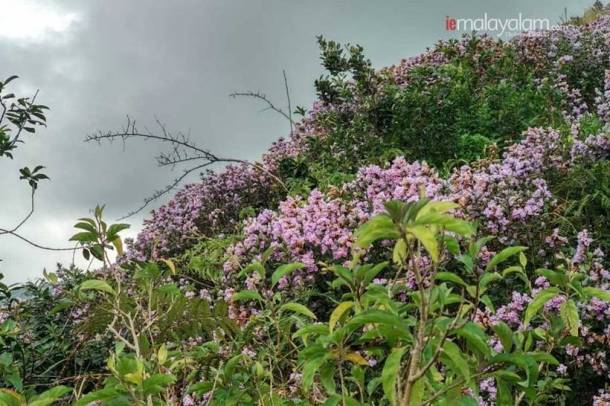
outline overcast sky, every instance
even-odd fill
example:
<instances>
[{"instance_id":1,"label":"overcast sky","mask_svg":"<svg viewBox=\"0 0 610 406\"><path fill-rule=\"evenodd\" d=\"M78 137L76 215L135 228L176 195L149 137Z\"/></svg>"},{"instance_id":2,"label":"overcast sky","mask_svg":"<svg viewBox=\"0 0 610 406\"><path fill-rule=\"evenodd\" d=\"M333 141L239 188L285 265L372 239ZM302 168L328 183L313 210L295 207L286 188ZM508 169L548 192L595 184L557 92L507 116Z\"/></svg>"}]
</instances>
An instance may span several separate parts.
<instances>
[{"instance_id":1,"label":"overcast sky","mask_svg":"<svg viewBox=\"0 0 610 406\"><path fill-rule=\"evenodd\" d=\"M460 34L445 32L445 17L476 18L487 12L490 17L505 18L518 16L548 19L556 23L566 7L569 15L579 15L592 1L564 0L517 1L391 0L334 1L250 0L187 1L115 0L0 0L0 77L16 74L22 78L15 83L14 90L28 95L40 88L39 102L49 105L48 128L40 131L17 150L15 160L0 159L0 228L15 225L28 210L29 189L18 177L18 168L43 164L52 181L40 184L35 215L20 231L26 237L51 246L66 246L76 218L86 216L95 204L107 204L107 218L113 220L138 206L145 197L171 180L176 174L156 167L153 158L158 146L146 144L99 146L82 142L86 134L102 129L117 129L123 125L127 114L143 125L152 124L155 115L171 129L189 131L197 142L222 155L253 160L258 158L275 138L287 135L287 123L252 100L228 98L229 93L239 90L260 90L279 103L283 102L282 69L287 72L294 105L309 106L314 99L313 80L322 73L315 36L322 34L332 40L362 44L376 67L390 65L424 50L437 40ZM0 236L0 270L9 282L21 282L39 276L44 268L54 270L56 262L71 263L71 254L40 251L10 236ZM140 229L143 216L130 218L132 236Z\"/></svg>"}]
</instances>

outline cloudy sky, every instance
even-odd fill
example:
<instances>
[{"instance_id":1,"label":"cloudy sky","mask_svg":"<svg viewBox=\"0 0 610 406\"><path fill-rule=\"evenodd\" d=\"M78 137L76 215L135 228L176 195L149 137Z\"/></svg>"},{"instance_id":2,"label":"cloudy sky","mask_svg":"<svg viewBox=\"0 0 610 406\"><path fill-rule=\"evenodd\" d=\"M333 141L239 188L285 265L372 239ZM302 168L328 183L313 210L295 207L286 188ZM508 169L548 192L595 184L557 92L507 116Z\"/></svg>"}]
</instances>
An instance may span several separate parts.
<instances>
[{"instance_id":1,"label":"cloudy sky","mask_svg":"<svg viewBox=\"0 0 610 406\"><path fill-rule=\"evenodd\" d=\"M19 231L26 237L50 246L66 246L76 218L86 216L95 204L107 204L107 217L113 220L137 207L146 196L172 179L177 174L156 167L153 158L159 146L147 144L100 146L83 143L84 136L99 129L120 129L127 115L135 118L141 126L152 124L156 116L172 130L191 131L193 139L211 150L227 156L253 160L258 158L273 140L288 133L286 123L253 100L228 98L229 93L240 90L260 90L279 103L283 103L282 69L287 71L293 104L309 106L314 99L313 80L321 74L315 36L322 34L332 40L362 44L376 67L394 64L404 57L415 55L439 39L460 34L445 31L445 16L460 18L499 17L547 18L553 23L558 22L565 6L569 15L579 15L592 1L567 0L513 1L396 0L362 1L229 0L169 1L154 0L0 0L0 76L20 75L13 88L16 93L31 94L40 88L39 101L51 107L47 126L18 149L14 161L0 159L0 228L15 225L28 211L29 191L26 184L18 180L18 168L43 164L52 180L40 185L35 216ZM6 234L0 237L0 269L8 282L21 282L39 276L44 268L52 270L57 262L72 263L72 254L40 251ZM143 216L130 217L132 236L140 229Z\"/></svg>"}]
</instances>

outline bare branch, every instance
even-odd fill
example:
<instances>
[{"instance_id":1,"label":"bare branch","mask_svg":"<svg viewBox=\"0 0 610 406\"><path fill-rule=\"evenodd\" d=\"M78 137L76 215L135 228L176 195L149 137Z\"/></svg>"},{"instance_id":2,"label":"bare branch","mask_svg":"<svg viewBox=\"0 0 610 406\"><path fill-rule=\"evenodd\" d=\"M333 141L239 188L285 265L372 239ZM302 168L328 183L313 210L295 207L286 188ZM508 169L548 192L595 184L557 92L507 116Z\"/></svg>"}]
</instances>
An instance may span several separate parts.
<instances>
[{"instance_id":1,"label":"bare branch","mask_svg":"<svg viewBox=\"0 0 610 406\"><path fill-rule=\"evenodd\" d=\"M281 115L285 118L292 124L292 120L289 114L285 112L280 108L276 106L268 99L266 95L260 92L247 91L243 92L235 92L230 94L229 96L234 98L241 97L251 97L262 101L268 105L267 109L273 110Z\"/></svg>"},{"instance_id":2,"label":"bare branch","mask_svg":"<svg viewBox=\"0 0 610 406\"><path fill-rule=\"evenodd\" d=\"M78 247L70 248L62 248L50 247L39 244L32 241L13 231L0 228L0 234L6 234L11 235L18 238L27 243L37 248L50 251L73 251L78 249Z\"/></svg>"},{"instance_id":3,"label":"bare branch","mask_svg":"<svg viewBox=\"0 0 610 406\"><path fill-rule=\"evenodd\" d=\"M34 204L34 198L35 190L36 189L32 188L31 195L31 205L29 213L23 218L21 222L16 225L16 226L9 230L3 231L5 230L0 230L0 235L16 232L21 226L27 222L29 218L33 215L35 207Z\"/></svg>"},{"instance_id":4,"label":"bare branch","mask_svg":"<svg viewBox=\"0 0 610 406\"><path fill-rule=\"evenodd\" d=\"M184 170L181 175L165 187L153 193L150 197L146 198L141 206L119 219L120 220L130 217L140 212L154 202L177 187L189 174L217 163L235 163L247 165L264 172L287 191L287 188L281 179L261 165L244 160L219 156L197 145L184 133L173 134L157 118L156 123L159 128L159 133L146 129L140 131L132 119L127 116L127 124L122 130L101 132L89 135L85 138L85 142L95 142L100 143L104 141L111 142L119 139L124 143L130 139L141 139L145 141L150 140L162 143L169 144L170 150L159 154L155 158L158 166L163 167L169 166L173 168L177 165L187 163L200 162L200 163Z\"/></svg>"},{"instance_id":5,"label":"bare branch","mask_svg":"<svg viewBox=\"0 0 610 406\"><path fill-rule=\"evenodd\" d=\"M292 117L292 111L290 94L287 77L286 72L287 71L283 70L283 74L285 89L288 107L288 117L290 124L290 134L292 137L293 133L294 123Z\"/></svg>"}]
</instances>

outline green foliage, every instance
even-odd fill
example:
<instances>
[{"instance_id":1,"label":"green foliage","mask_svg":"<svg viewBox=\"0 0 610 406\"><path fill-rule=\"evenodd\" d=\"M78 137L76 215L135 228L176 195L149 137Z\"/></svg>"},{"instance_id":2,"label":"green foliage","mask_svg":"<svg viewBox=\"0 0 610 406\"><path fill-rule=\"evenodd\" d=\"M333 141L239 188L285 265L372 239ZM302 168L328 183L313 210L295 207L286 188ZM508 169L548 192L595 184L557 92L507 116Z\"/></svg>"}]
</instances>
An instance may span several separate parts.
<instances>
[{"instance_id":1,"label":"green foliage","mask_svg":"<svg viewBox=\"0 0 610 406\"><path fill-rule=\"evenodd\" d=\"M465 50L459 54L457 42L451 40L436 47L449 60L445 64L420 66L409 71L408 86L394 83L384 72L374 72L369 61L363 57L363 48L349 45L344 48L335 42L319 39L323 64L330 74L317 80L316 87L320 99L330 107L316 117L316 123L328 133L323 137L311 137L307 154L283 169L283 173L304 178L317 187L315 172L323 168L326 173L352 174L361 166L389 159L386 151L399 150L410 160L424 160L438 167L445 167L448 161L456 163L485 157L490 146L495 144L501 149L515 141L526 128L534 126L560 125L564 121L556 107L562 105L562 97L549 81L540 85L533 67L518 62L514 49L501 43L492 45L483 38L472 36L466 43ZM489 49L481 51L487 45Z\"/></svg>"},{"instance_id":2,"label":"green foliage","mask_svg":"<svg viewBox=\"0 0 610 406\"><path fill-rule=\"evenodd\" d=\"M76 229L83 230L71 236L70 241L76 241L82 248L82 253L85 259L89 260L91 256L105 264L109 263L109 259L106 254L106 250L111 250L116 249L118 255L123 255L123 245L118 233L130 227L128 224L119 223L108 226L106 222L102 220L104 206L96 206L94 213L94 218L81 218L74 226Z\"/></svg>"}]
</instances>

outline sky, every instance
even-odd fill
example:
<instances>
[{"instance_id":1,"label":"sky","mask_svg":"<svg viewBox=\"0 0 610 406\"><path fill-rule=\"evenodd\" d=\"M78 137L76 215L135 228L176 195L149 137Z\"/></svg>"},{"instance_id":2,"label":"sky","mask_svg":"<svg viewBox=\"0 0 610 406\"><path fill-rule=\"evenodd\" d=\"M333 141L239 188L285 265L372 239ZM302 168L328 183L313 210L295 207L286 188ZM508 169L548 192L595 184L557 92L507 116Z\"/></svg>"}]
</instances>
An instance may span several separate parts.
<instances>
[{"instance_id":1,"label":"sky","mask_svg":"<svg viewBox=\"0 0 610 406\"><path fill-rule=\"evenodd\" d=\"M127 115L137 120L139 127L153 127L156 117L172 131L190 131L193 140L219 155L256 161L274 140L289 133L286 121L278 115L265 110L254 99L230 99L229 93L248 90L261 91L278 104L285 104L282 70L286 71L293 105L308 107L315 99L313 81L323 73L315 36L362 45L375 67L388 66L421 52L439 40L462 35L445 29L446 18L478 18L487 13L489 18L545 18L556 24L566 8L568 15L579 15L593 2L584 0L540 1L368 0L198 0L0 0L0 76L20 75L11 88L16 94L31 95L39 88L38 102L48 105L47 127L26 138L12 160L0 159L0 229L16 225L29 209L29 188L18 176L18 168L42 164L51 181L42 182L36 195L36 214L19 231L23 236L52 247L67 247L76 218L88 216L96 204L106 204L106 217L110 222L139 206L142 200L180 174L155 165L154 155L162 150L159 145L138 142L100 146L83 142L86 135L102 130L119 129L125 124ZM53 271L59 261L67 266L74 260L71 253L42 251L8 235L0 236L0 270L9 284L38 278L44 270ZM133 225L123 236L135 236L141 228L146 212L126 220ZM197 181L197 174L187 180ZM158 201L151 209L167 200Z\"/></svg>"}]
</instances>

